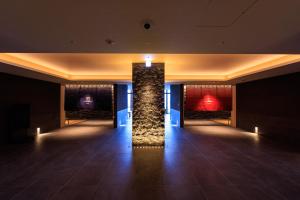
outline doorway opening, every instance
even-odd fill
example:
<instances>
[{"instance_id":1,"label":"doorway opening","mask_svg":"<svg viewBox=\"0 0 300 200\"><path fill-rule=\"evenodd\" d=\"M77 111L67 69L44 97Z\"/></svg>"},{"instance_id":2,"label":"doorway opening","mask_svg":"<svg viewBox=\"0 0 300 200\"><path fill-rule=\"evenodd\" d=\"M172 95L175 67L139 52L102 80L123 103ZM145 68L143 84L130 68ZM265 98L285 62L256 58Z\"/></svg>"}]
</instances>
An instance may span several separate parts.
<instances>
[{"instance_id":1,"label":"doorway opening","mask_svg":"<svg viewBox=\"0 0 300 200\"><path fill-rule=\"evenodd\" d=\"M171 97L170 84L166 83L165 82L164 97L164 101L165 117L165 126L170 126L171 124L171 110L170 112L171 108L170 107Z\"/></svg>"}]
</instances>

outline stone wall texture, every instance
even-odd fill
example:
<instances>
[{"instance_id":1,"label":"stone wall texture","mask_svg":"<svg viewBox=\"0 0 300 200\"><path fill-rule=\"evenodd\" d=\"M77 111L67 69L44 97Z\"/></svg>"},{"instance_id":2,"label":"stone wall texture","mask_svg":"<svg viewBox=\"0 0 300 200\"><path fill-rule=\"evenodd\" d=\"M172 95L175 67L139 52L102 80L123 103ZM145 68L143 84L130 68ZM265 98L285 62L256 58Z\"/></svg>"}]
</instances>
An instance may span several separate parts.
<instances>
[{"instance_id":1,"label":"stone wall texture","mask_svg":"<svg viewBox=\"0 0 300 200\"><path fill-rule=\"evenodd\" d=\"M133 138L132 136L133 145L138 146L164 146L164 134L165 130L164 125L164 63L154 63L151 67L147 67L143 64L133 63L133 113L132 130Z\"/></svg>"}]
</instances>

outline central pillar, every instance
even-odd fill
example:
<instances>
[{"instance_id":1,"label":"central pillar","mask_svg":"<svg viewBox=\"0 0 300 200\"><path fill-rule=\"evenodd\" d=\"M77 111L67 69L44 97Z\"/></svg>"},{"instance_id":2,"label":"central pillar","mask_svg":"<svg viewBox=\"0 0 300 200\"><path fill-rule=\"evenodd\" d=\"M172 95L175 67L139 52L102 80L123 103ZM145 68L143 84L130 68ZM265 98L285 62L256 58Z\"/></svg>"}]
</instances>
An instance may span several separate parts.
<instances>
[{"instance_id":1,"label":"central pillar","mask_svg":"<svg viewBox=\"0 0 300 200\"><path fill-rule=\"evenodd\" d=\"M164 135L165 131L164 124L164 63L153 63L151 67L146 67L144 63L133 63L133 106L132 137L132 141L134 146L164 146Z\"/></svg>"}]
</instances>

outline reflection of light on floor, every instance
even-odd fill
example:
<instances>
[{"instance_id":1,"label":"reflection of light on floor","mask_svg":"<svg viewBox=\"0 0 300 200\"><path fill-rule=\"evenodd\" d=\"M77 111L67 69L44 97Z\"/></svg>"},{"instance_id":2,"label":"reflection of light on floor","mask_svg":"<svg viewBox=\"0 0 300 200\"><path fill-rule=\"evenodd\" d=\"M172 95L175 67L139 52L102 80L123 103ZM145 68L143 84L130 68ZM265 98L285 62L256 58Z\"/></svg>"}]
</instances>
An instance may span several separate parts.
<instances>
[{"instance_id":1,"label":"reflection of light on floor","mask_svg":"<svg viewBox=\"0 0 300 200\"><path fill-rule=\"evenodd\" d=\"M37 134L35 138L35 145L37 150L40 150L42 147L43 141L47 138L53 134L50 132L48 133Z\"/></svg>"},{"instance_id":2,"label":"reflection of light on floor","mask_svg":"<svg viewBox=\"0 0 300 200\"><path fill-rule=\"evenodd\" d=\"M80 138L84 138L98 134L98 132L104 129L105 129L105 127L101 127L79 126L71 126L73 127L69 127L62 129L61 129L54 133L55 135L56 133L56 138L64 140L65 139L69 139L73 138L76 139Z\"/></svg>"},{"instance_id":3,"label":"reflection of light on floor","mask_svg":"<svg viewBox=\"0 0 300 200\"><path fill-rule=\"evenodd\" d=\"M78 124L69 126L50 132L46 133L38 134L35 139L35 142L37 149L41 149L46 141L54 140L57 141L68 141L86 139L96 137L100 135L98 134L104 133L111 128L112 128L112 121L110 120L93 120L89 121L85 121Z\"/></svg>"},{"instance_id":4,"label":"reflection of light on floor","mask_svg":"<svg viewBox=\"0 0 300 200\"><path fill-rule=\"evenodd\" d=\"M229 119L212 119L212 121L225 125L230 125L231 124L231 120Z\"/></svg>"},{"instance_id":5,"label":"reflection of light on floor","mask_svg":"<svg viewBox=\"0 0 300 200\"><path fill-rule=\"evenodd\" d=\"M188 119L190 120L185 120L185 125L190 126L188 125L198 126L196 125L201 126L212 126L210 125L215 126L226 125L230 125L230 120L228 119L206 119L208 120L203 119L197 120L199 119Z\"/></svg>"},{"instance_id":6,"label":"reflection of light on floor","mask_svg":"<svg viewBox=\"0 0 300 200\"><path fill-rule=\"evenodd\" d=\"M113 121L111 120L87 120L89 121L84 121L75 125L76 126L94 126L109 125L113 125Z\"/></svg>"},{"instance_id":7,"label":"reflection of light on floor","mask_svg":"<svg viewBox=\"0 0 300 200\"><path fill-rule=\"evenodd\" d=\"M246 135L247 137L251 137L252 138L257 142L259 142L260 136L257 134L250 132L245 132L241 131L240 133Z\"/></svg>"},{"instance_id":8,"label":"reflection of light on floor","mask_svg":"<svg viewBox=\"0 0 300 200\"><path fill-rule=\"evenodd\" d=\"M165 126L171 126L171 118L170 114L165 114Z\"/></svg>"},{"instance_id":9,"label":"reflection of light on floor","mask_svg":"<svg viewBox=\"0 0 300 200\"><path fill-rule=\"evenodd\" d=\"M260 135L249 132L246 132L238 129L226 126L192 126L188 127L188 129L193 131L194 134L198 134L206 136L216 136L221 138L236 139L248 139L252 140L256 142L259 142L259 136Z\"/></svg>"}]
</instances>

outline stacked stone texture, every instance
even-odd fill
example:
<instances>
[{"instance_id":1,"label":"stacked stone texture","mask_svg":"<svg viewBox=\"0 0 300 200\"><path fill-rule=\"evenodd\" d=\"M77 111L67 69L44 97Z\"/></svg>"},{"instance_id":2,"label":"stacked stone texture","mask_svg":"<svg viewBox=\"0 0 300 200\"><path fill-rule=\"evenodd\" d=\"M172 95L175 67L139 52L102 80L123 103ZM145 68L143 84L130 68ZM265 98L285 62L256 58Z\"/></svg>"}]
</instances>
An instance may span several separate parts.
<instances>
[{"instance_id":1,"label":"stacked stone texture","mask_svg":"<svg viewBox=\"0 0 300 200\"><path fill-rule=\"evenodd\" d=\"M132 139L135 146L164 146L164 131L165 133L164 124L164 64L160 63L158 64L153 64L152 67L147 67L143 64L133 64L133 125L132 129L133 131L133 135Z\"/></svg>"}]
</instances>

